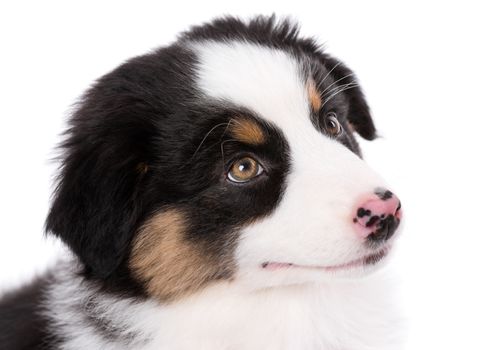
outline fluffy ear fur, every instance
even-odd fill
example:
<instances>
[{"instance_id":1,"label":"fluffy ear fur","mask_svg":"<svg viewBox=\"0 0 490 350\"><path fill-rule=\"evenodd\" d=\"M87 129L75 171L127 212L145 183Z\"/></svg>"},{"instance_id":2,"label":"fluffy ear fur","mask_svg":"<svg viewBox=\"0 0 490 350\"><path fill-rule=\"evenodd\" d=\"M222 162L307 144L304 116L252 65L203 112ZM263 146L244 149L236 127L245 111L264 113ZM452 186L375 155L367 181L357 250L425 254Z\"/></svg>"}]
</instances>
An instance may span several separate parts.
<instances>
[{"instance_id":1,"label":"fluffy ear fur","mask_svg":"<svg viewBox=\"0 0 490 350\"><path fill-rule=\"evenodd\" d=\"M61 146L63 152L61 169L51 208L46 223L46 230L61 238L80 258L85 265L88 273L97 277L106 278L114 271L125 257L141 210L137 193L148 169L143 148L149 135L144 135L140 128L131 127L135 117L129 109L139 102L128 91L120 91L106 81L103 90L98 84L86 94L80 103L80 107L71 119L66 140Z\"/></svg>"},{"instance_id":2,"label":"fluffy ear fur","mask_svg":"<svg viewBox=\"0 0 490 350\"><path fill-rule=\"evenodd\" d=\"M175 164L174 153L170 151L168 156L162 156L163 147L157 141L173 137L164 130L175 130L185 124L180 124L166 128L167 116L176 112L170 106L178 105L174 101L184 101L191 93L187 85L179 89L172 82L189 80L188 71L193 58L186 49L172 46L154 53L134 58L103 77L84 95L71 119L66 140L62 145L62 163L58 183L46 224L46 230L61 238L80 258L89 274L101 278L107 278L120 267L128 256L132 239L140 224L156 205L166 197L161 190L155 190L152 186L152 175L158 171L157 160L162 164ZM165 64L165 62L174 62L176 56L181 58L178 64ZM158 179L163 178L161 170ZM174 147L181 147L178 142ZM156 156L155 148L159 150Z\"/></svg>"}]
</instances>

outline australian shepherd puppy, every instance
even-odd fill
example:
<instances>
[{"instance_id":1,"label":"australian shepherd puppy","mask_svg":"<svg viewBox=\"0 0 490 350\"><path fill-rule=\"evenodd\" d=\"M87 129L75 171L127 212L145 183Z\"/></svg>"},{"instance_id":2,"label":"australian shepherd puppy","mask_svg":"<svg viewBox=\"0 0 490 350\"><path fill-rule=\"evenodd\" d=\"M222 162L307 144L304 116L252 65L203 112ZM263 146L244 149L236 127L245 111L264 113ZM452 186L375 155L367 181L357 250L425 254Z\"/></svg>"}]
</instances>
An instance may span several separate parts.
<instances>
[{"instance_id":1,"label":"australian shepherd puppy","mask_svg":"<svg viewBox=\"0 0 490 350\"><path fill-rule=\"evenodd\" d=\"M59 178L46 226L48 232L60 238L73 254L26 287L4 295L0 305L0 349L152 349L351 349L393 349L394 316L390 311L386 287L378 274L367 274L378 268L389 254L401 216L400 201L362 159L355 133L371 141L377 134L365 99L352 71L335 58L323 52L312 39L299 37L296 25L271 18L259 17L247 22L232 18L219 19L181 34L175 43L130 60L99 79L80 99L61 146L62 156Z\"/></svg>"}]
</instances>

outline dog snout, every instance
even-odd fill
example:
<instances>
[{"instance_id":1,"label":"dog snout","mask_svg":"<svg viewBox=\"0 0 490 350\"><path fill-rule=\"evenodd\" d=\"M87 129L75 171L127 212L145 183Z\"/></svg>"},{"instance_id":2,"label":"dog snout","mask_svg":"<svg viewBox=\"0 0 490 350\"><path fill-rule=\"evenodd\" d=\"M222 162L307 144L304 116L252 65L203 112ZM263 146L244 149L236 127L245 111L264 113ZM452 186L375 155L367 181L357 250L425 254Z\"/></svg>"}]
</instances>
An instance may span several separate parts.
<instances>
[{"instance_id":1,"label":"dog snout","mask_svg":"<svg viewBox=\"0 0 490 350\"><path fill-rule=\"evenodd\" d=\"M392 237L399 225L402 216L401 207L401 203L398 197L392 192L383 188L376 188L374 193L369 195L355 205L355 209L353 217L353 221L357 234L363 239L373 242L387 241Z\"/></svg>"}]
</instances>

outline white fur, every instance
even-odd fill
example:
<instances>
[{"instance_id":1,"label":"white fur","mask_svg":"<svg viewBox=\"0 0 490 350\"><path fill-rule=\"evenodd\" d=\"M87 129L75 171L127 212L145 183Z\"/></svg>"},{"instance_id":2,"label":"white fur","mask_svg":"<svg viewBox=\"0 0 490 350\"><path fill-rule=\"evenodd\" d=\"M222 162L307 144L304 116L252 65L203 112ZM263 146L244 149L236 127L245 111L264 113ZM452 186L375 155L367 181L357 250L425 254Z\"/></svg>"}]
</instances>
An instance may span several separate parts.
<instances>
[{"instance_id":1,"label":"white fur","mask_svg":"<svg viewBox=\"0 0 490 350\"><path fill-rule=\"evenodd\" d=\"M395 318L385 310L391 310L390 293L383 276L374 275L358 280L338 282L334 285L309 284L247 292L232 283L221 283L171 305L163 305L151 300L141 302L103 294L65 266L61 266L65 273L56 274L58 279L50 290L46 304L56 332L67 339L62 349L156 350L167 349L219 350L230 349L255 350L259 349L278 350L373 350L398 349L393 328ZM132 340L112 340L103 338L91 325L81 310L90 298L97 304L98 315L109 320L115 328L122 329Z\"/></svg>"}]
</instances>

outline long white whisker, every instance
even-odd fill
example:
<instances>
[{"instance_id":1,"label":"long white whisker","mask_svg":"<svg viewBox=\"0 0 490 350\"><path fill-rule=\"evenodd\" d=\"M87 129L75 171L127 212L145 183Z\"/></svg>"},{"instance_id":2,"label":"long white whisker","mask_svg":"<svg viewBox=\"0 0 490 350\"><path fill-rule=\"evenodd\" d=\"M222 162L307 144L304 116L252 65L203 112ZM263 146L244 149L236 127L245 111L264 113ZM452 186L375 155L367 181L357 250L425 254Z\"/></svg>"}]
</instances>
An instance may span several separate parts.
<instances>
[{"instance_id":1,"label":"long white whisker","mask_svg":"<svg viewBox=\"0 0 490 350\"><path fill-rule=\"evenodd\" d=\"M333 88L329 91L329 94L331 94L337 92L337 91L342 89L346 87L354 86L359 84L356 82L350 82L348 83L342 84ZM328 100L329 95L325 96Z\"/></svg>"},{"instance_id":2,"label":"long white whisker","mask_svg":"<svg viewBox=\"0 0 490 350\"><path fill-rule=\"evenodd\" d=\"M335 68L341 64L341 62L337 62L339 63L336 63L332 69L324 76L318 85L319 86L321 86L322 83L323 85L323 83L335 69Z\"/></svg>"},{"instance_id":3,"label":"long white whisker","mask_svg":"<svg viewBox=\"0 0 490 350\"><path fill-rule=\"evenodd\" d=\"M329 93L328 89L334 85L345 79L354 75L354 73L351 73L337 80L328 86L321 92L320 96L323 98L325 93Z\"/></svg>"},{"instance_id":4,"label":"long white whisker","mask_svg":"<svg viewBox=\"0 0 490 350\"><path fill-rule=\"evenodd\" d=\"M358 84L354 84L354 85L346 87L345 88L338 91L331 95L323 102L321 107L322 107L330 100L338 94L350 89L355 88L359 86Z\"/></svg>"}]
</instances>

